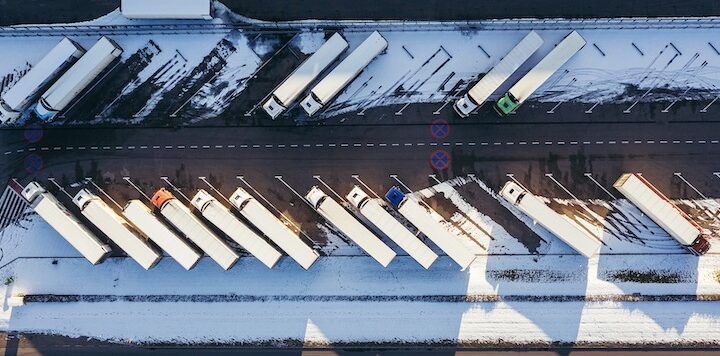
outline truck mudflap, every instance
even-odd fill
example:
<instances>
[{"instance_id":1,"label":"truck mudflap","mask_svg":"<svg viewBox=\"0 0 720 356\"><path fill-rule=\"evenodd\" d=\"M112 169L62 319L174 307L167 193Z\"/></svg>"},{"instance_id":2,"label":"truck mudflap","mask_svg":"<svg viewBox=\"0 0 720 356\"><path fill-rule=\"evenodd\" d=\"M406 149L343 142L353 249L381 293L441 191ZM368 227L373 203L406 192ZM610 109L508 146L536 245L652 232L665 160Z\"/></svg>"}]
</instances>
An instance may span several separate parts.
<instances>
[{"instance_id":1,"label":"truck mudflap","mask_svg":"<svg viewBox=\"0 0 720 356\"><path fill-rule=\"evenodd\" d=\"M687 247L692 253L698 256L704 255L710 249L711 245L708 239L709 236L705 235L700 235L693 243L693 244Z\"/></svg>"}]
</instances>

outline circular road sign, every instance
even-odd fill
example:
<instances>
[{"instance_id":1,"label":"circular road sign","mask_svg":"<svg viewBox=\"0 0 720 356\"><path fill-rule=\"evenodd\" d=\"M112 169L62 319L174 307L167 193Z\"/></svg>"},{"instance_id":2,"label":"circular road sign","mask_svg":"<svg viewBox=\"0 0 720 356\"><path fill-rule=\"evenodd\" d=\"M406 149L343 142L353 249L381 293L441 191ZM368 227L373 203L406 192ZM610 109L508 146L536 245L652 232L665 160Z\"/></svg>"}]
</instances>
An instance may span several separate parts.
<instances>
[{"instance_id":1,"label":"circular road sign","mask_svg":"<svg viewBox=\"0 0 720 356\"><path fill-rule=\"evenodd\" d=\"M26 126L24 133L24 138L30 143L35 143L39 142L42 138L44 134L42 125L38 123L34 123Z\"/></svg>"},{"instance_id":2,"label":"circular road sign","mask_svg":"<svg viewBox=\"0 0 720 356\"><path fill-rule=\"evenodd\" d=\"M42 169L43 165L43 161L41 157L38 155L33 153L25 157L24 161L24 165L25 169L28 173L34 173Z\"/></svg>"},{"instance_id":3,"label":"circular road sign","mask_svg":"<svg viewBox=\"0 0 720 356\"><path fill-rule=\"evenodd\" d=\"M430 158L430 162L433 168L437 170L444 170L448 168L450 164L450 156L446 151L442 150L437 150L431 154Z\"/></svg>"},{"instance_id":4,"label":"circular road sign","mask_svg":"<svg viewBox=\"0 0 720 356\"><path fill-rule=\"evenodd\" d=\"M432 122L430 128L431 133L434 138L439 139L444 139L449 135L450 131L450 125L446 120L442 119L437 119Z\"/></svg>"}]
</instances>

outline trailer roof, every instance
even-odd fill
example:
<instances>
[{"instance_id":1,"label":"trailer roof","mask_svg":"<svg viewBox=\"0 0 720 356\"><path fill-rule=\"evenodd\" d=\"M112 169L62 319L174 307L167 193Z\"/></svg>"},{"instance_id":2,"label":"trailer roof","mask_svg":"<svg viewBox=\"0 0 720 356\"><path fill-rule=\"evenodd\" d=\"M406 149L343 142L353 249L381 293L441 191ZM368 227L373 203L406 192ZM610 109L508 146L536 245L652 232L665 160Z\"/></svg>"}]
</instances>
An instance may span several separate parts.
<instances>
[{"instance_id":1,"label":"trailer roof","mask_svg":"<svg viewBox=\"0 0 720 356\"><path fill-rule=\"evenodd\" d=\"M363 225L335 200L330 197L317 187L312 187L306 198L316 206L316 210L328 221L359 246L367 253L385 267L394 259L397 254L384 243L366 227Z\"/></svg>"},{"instance_id":2,"label":"trailer roof","mask_svg":"<svg viewBox=\"0 0 720 356\"><path fill-rule=\"evenodd\" d=\"M601 246L601 242L595 238L585 233L578 228L549 207L538 198L514 182L510 181L505 184L500 192L501 196L513 204L554 235L563 241L575 250L586 257L590 258L598 251Z\"/></svg>"},{"instance_id":3,"label":"trailer roof","mask_svg":"<svg viewBox=\"0 0 720 356\"><path fill-rule=\"evenodd\" d=\"M164 19L205 19L211 17L212 0L121 0L121 12L125 17L133 19L161 18Z\"/></svg>"},{"instance_id":4,"label":"trailer roof","mask_svg":"<svg viewBox=\"0 0 720 356\"><path fill-rule=\"evenodd\" d=\"M111 250L109 246L103 242L93 233L86 227L50 193L44 190L35 199L32 206L33 210L41 217L56 231L86 258L90 263L95 264L99 263Z\"/></svg>"},{"instance_id":5,"label":"trailer roof","mask_svg":"<svg viewBox=\"0 0 720 356\"><path fill-rule=\"evenodd\" d=\"M231 196L229 200L234 207L240 212L242 216L264 234L304 268L307 269L316 261L319 256L317 252L303 242L298 235L294 232L259 202L243 189L239 187Z\"/></svg>"},{"instance_id":6,"label":"trailer roof","mask_svg":"<svg viewBox=\"0 0 720 356\"><path fill-rule=\"evenodd\" d=\"M404 216L427 237L457 263L463 270L469 267L475 258L475 256L463 243L460 239L450 234L433 216L438 213L427 207L423 206L411 196L407 196L404 201L400 204L398 211Z\"/></svg>"},{"instance_id":7,"label":"trailer roof","mask_svg":"<svg viewBox=\"0 0 720 356\"><path fill-rule=\"evenodd\" d=\"M17 112L25 109L23 106L28 99L51 80L54 75L70 62L74 59L79 58L84 52L83 48L67 38L63 38L60 42L37 63L32 67L30 71L26 74L1 97L9 107Z\"/></svg>"},{"instance_id":8,"label":"trailer roof","mask_svg":"<svg viewBox=\"0 0 720 356\"><path fill-rule=\"evenodd\" d=\"M103 37L89 50L43 94L43 98L51 105L53 109L60 110L63 108L55 106L63 106L82 90L115 58L121 53L121 49L112 41L105 37Z\"/></svg>"},{"instance_id":9,"label":"trailer roof","mask_svg":"<svg viewBox=\"0 0 720 356\"><path fill-rule=\"evenodd\" d=\"M375 31L314 87L312 91L322 102L322 104L326 104L340 92L351 81L378 55L387 47L387 42L379 32Z\"/></svg>"},{"instance_id":10,"label":"trailer roof","mask_svg":"<svg viewBox=\"0 0 720 356\"><path fill-rule=\"evenodd\" d=\"M684 245L691 245L702 232L701 228L688 216L673 203L661 192L651 185L648 181L638 174L623 174L613 186L626 197L644 213L648 216L664 230Z\"/></svg>"},{"instance_id":11,"label":"trailer roof","mask_svg":"<svg viewBox=\"0 0 720 356\"><path fill-rule=\"evenodd\" d=\"M347 194L347 199L353 204L359 208L361 213L365 217L383 233L396 243L421 265L425 268L428 269L438 257L435 253L404 226L399 222L378 203L378 200L370 198L360 187L356 186Z\"/></svg>"},{"instance_id":12,"label":"trailer roof","mask_svg":"<svg viewBox=\"0 0 720 356\"><path fill-rule=\"evenodd\" d=\"M482 78L478 83L469 90L468 95L475 101L477 105L481 105L494 92L534 53L539 49L543 42L542 38L534 31L532 31L527 35L486 74Z\"/></svg>"},{"instance_id":13,"label":"trailer roof","mask_svg":"<svg viewBox=\"0 0 720 356\"><path fill-rule=\"evenodd\" d=\"M165 251L182 266L187 270L193 268L199 261L202 255L190 246L186 241L171 230L159 220L145 204L138 200L134 199L129 201L123 210L123 215L141 231L145 235L158 245L161 249Z\"/></svg>"},{"instance_id":14,"label":"trailer roof","mask_svg":"<svg viewBox=\"0 0 720 356\"><path fill-rule=\"evenodd\" d=\"M327 41L289 76L283 82L273 93L285 107L292 103L307 87L313 81L334 61L347 49L348 44L345 40L339 33L336 33Z\"/></svg>"},{"instance_id":15,"label":"trailer roof","mask_svg":"<svg viewBox=\"0 0 720 356\"><path fill-rule=\"evenodd\" d=\"M510 91L520 102L524 101L531 95L575 54L587 43L575 30L566 37L548 54L512 87Z\"/></svg>"}]
</instances>

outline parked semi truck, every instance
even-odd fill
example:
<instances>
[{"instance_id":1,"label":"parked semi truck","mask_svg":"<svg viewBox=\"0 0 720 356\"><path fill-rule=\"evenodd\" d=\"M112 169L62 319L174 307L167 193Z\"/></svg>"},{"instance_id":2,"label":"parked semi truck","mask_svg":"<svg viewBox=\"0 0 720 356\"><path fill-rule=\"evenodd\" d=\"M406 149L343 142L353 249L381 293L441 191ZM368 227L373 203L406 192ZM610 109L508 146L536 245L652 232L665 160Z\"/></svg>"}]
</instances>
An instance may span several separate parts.
<instances>
[{"instance_id":1,"label":"parked semi truck","mask_svg":"<svg viewBox=\"0 0 720 356\"><path fill-rule=\"evenodd\" d=\"M200 211L203 217L254 256L269 268L273 268L282 256L278 251L246 225L233 215L231 211L223 205L203 189L199 189L195 195L191 200L191 204Z\"/></svg>"},{"instance_id":2,"label":"parked semi truck","mask_svg":"<svg viewBox=\"0 0 720 356\"><path fill-rule=\"evenodd\" d=\"M422 205L415 199L407 196L397 187L393 186L386 194L386 199L412 224L460 266L463 270L469 267L475 256L460 240L450 235L436 219L433 215L438 216L440 215L430 208Z\"/></svg>"},{"instance_id":3,"label":"parked semi truck","mask_svg":"<svg viewBox=\"0 0 720 356\"><path fill-rule=\"evenodd\" d=\"M317 79L320 74L325 70L348 48L348 44L345 40L339 33L336 33L297 68L271 93L270 97L263 105L263 109L274 119L284 111L288 109L310 84Z\"/></svg>"},{"instance_id":4,"label":"parked semi truck","mask_svg":"<svg viewBox=\"0 0 720 356\"><path fill-rule=\"evenodd\" d=\"M501 196L521 211L572 248L584 256L589 258L596 254L601 246L601 242L595 238L586 234L577 227L549 207L538 198L513 181L508 181L503 187L500 192Z\"/></svg>"},{"instance_id":5,"label":"parked semi truck","mask_svg":"<svg viewBox=\"0 0 720 356\"><path fill-rule=\"evenodd\" d=\"M103 37L91 48L74 64L41 96L39 101L35 108L35 112L40 119L47 120L51 119L61 111L96 79L98 75L108 68L108 66L122 54L122 49L113 41L106 37Z\"/></svg>"},{"instance_id":6,"label":"parked semi truck","mask_svg":"<svg viewBox=\"0 0 720 356\"><path fill-rule=\"evenodd\" d=\"M120 6L120 10L123 16L130 19L200 19L209 20L213 18L213 0L122 0Z\"/></svg>"},{"instance_id":7,"label":"parked semi truck","mask_svg":"<svg viewBox=\"0 0 720 356\"><path fill-rule=\"evenodd\" d=\"M199 261L202 255L183 238L179 236L158 219L146 205L138 200L134 199L129 201L125 206L122 211L125 218L129 221L145 235L167 253L183 267L187 270L192 269Z\"/></svg>"},{"instance_id":8,"label":"parked semi truck","mask_svg":"<svg viewBox=\"0 0 720 356\"><path fill-rule=\"evenodd\" d=\"M368 66L371 61L386 49L388 44L385 39L379 32L375 31L339 64L313 88L308 96L302 101L301 105L307 113L311 116L325 106L343 90L353 80Z\"/></svg>"},{"instance_id":9,"label":"parked semi truck","mask_svg":"<svg viewBox=\"0 0 720 356\"><path fill-rule=\"evenodd\" d=\"M547 55L524 76L515 84L511 87L509 91L498 100L495 106L496 111L503 116L512 113L573 56L585 46L586 42L575 30L566 37Z\"/></svg>"},{"instance_id":10,"label":"parked semi truck","mask_svg":"<svg viewBox=\"0 0 720 356\"><path fill-rule=\"evenodd\" d=\"M40 90L45 88L65 70L82 56L85 52L81 46L68 38L64 38L36 64L16 83L0 97L0 122L4 123L15 120L28 108L32 101L36 100Z\"/></svg>"},{"instance_id":11,"label":"parked semi truck","mask_svg":"<svg viewBox=\"0 0 720 356\"><path fill-rule=\"evenodd\" d=\"M151 200L156 207L160 210L160 214L173 226L181 233L196 245L225 270L229 269L239 260L239 255L219 237L206 226L184 205L180 202L168 191L163 187L152 196Z\"/></svg>"},{"instance_id":12,"label":"parked semi truck","mask_svg":"<svg viewBox=\"0 0 720 356\"><path fill-rule=\"evenodd\" d=\"M157 264L162 257L161 253L141 234L123 218L116 213L103 201L97 196L86 189L82 189L74 196L73 201L78 207L83 215L110 239L116 244L141 266L147 270Z\"/></svg>"},{"instance_id":13,"label":"parked semi truck","mask_svg":"<svg viewBox=\"0 0 720 356\"><path fill-rule=\"evenodd\" d=\"M531 31L507 54L470 89L467 94L462 97L455 102L454 107L455 111L463 118L468 116L488 99L488 97L492 94L539 49L543 42L542 38L534 31Z\"/></svg>"},{"instance_id":14,"label":"parked semi truck","mask_svg":"<svg viewBox=\"0 0 720 356\"><path fill-rule=\"evenodd\" d=\"M239 211L242 216L272 241L306 270L318 259L319 255L316 251L306 244L286 225L246 191L239 187L230 197L230 203Z\"/></svg>"},{"instance_id":15,"label":"parked semi truck","mask_svg":"<svg viewBox=\"0 0 720 356\"><path fill-rule=\"evenodd\" d=\"M438 257L434 252L404 226L399 222L374 199L370 198L359 186L354 186L347 196L347 198L354 206L358 208L361 214L373 225L397 244L401 248L405 251L422 266L427 270Z\"/></svg>"},{"instance_id":16,"label":"parked semi truck","mask_svg":"<svg viewBox=\"0 0 720 356\"><path fill-rule=\"evenodd\" d=\"M346 236L354 242L384 267L387 267L397 254L384 243L367 228L356 219L337 202L326 194L318 187L314 185L307 194L306 198L317 212L330 223L342 232Z\"/></svg>"},{"instance_id":17,"label":"parked semi truck","mask_svg":"<svg viewBox=\"0 0 720 356\"><path fill-rule=\"evenodd\" d=\"M707 234L703 234L703 229L685 213L681 210L661 192L639 173L625 173L612 185L652 220L687 249L695 255L704 255L710 247Z\"/></svg>"},{"instance_id":18,"label":"parked semi truck","mask_svg":"<svg viewBox=\"0 0 720 356\"><path fill-rule=\"evenodd\" d=\"M97 264L104 260L111 251L111 247L107 244L103 242L93 233L88 229L67 209L49 192L44 189L41 185L33 181L28 184L22 191L22 196L27 200L34 211L42 218L92 264Z\"/></svg>"}]
</instances>

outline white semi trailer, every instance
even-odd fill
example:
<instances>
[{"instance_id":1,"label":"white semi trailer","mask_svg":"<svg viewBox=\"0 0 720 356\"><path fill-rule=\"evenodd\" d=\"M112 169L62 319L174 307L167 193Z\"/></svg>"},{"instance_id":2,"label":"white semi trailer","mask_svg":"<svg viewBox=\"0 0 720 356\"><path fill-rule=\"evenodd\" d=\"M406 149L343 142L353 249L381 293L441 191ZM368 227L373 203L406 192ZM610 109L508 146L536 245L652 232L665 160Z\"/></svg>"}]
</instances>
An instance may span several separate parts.
<instances>
[{"instance_id":1,"label":"white semi trailer","mask_svg":"<svg viewBox=\"0 0 720 356\"><path fill-rule=\"evenodd\" d=\"M387 267L396 255L394 251L384 243L367 228L356 219L338 203L316 186L310 189L306 196L307 199L316 211L345 235L359 246L384 267Z\"/></svg>"},{"instance_id":2,"label":"white semi trailer","mask_svg":"<svg viewBox=\"0 0 720 356\"><path fill-rule=\"evenodd\" d=\"M219 237L206 226L184 205L180 202L169 192L166 189L162 188L155 193L151 199L154 205L159 209L162 216L173 226L186 237L196 245L225 270L229 269L239 260L239 255Z\"/></svg>"},{"instance_id":3,"label":"white semi trailer","mask_svg":"<svg viewBox=\"0 0 720 356\"><path fill-rule=\"evenodd\" d=\"M246 191L239 187L230 197L230 202L240 213L247 220L305 269L308 269L317 259L319 255L316 251L307 245L286 225Z\"/></svg>"},{"instance_id":4,"label":"white semi trailer","mask_svg":"<svg viewBox=\"0 0 720 356\"><path fill-rule=\"evenodd\" d=\"M393 187L386 193L386 199L411 223L460 266L464 270L469 267L475 258L475 255L458 239L450 235L433 216L439 214L428 207L422 205L415 199L411 197L407 197L398 187Z\"/></svg>"},{"instance_id":5,"label":"white semi trailer","mask_svg":"<svg viewBox=\"0 0 720 356\"><path fill-rule=\"evenodd\" d=\"M506 94L499 99L495 106L496 111L501 115L508 115L514 111L572 57L585 46L586 42L575 30L566 37L547 55L524 76L518 82L514 84Z\"/></svg>"},{"instance_id":6,"label":"white semi trailer","mask_svg":"<svg viewBox=\"0 0 720 356\"><path fill-rule=\"evenodd\" d=\"M32 101L37 99L40 90L44 89L66 69L85 53L84 49L78 44L68 38L64 38L36 64L16 83L0 97L0 122L4 123L19 118L23 111L26 110Z\"/></svg>"},{"instance_id":7,"label":"white semi trailer","mask_svg":"<svg viewBox=\"0 0 720 356\"><path fill-rule=\"evenodd\" d=\"M692 253L699 256L704 254L709 250L710 246L707 235L703 234L703 229L685 213L641 175L636 173L625 173L617 180L613 186L671 236Z\"/></svg>"},{"instance_id":8,"label":"white semi trailer","mask_svg":"<svg viewBox=\"0 0 720 356\"><path fill-rule=\"evenodd\" d=\"M147 241L148 240L124 219L116 213L103 201L97 196L86 189L82 189L74 196L73 201L78 207L83 215L101 231L124 251L134 260L144 268L149 269L158 263L162 257L161 253Z\"/></svg>"},{"instance_id":9,"label":"white semi trailer","mask_svg":"<svg viewBox=\"0 0 720 356\"><path fill-rule=\"evenodd\" d=\"M539 49L543 42L542 38L534 31L531 31L507 54L470 89L466 95L456 101L454 108L457 113L463 118L468 116L488 99L488 97L492 94Z\"/></svg>"},{"instance_id":10,"label":"white semi trailer","mask_svg":"<svg viewBox=\"0 0 720 356\"><path fill-rule=\"evenodd\" d=\"M125 218L129 221L146 236L165 251L183 267L187 270L192 269L199 261L202 255L183 238L179 236L159 220L145 204L138 200L129 200L122 211Z\"/></svg>"},{"instance_id":11,"label":"white semi trailer","mask_svg":"<svg viewBox=\"0 0 720 356\"><path fill-rule=\"evenodd\" d=\"M438 257L434 252L391 215L375 200L371 198L358 186L354 186L347 196L347 198L352 204L358 208L361 214L384 234L394 241L398 246L404 250L422 266L427 270Z\"/></svg>"},{"instance_id":12,"label":"white semi trailer","mask_svg":"<svg viewBox=\"0 0 720 356\"><path fill-rule=\"evenodd\" d=\"M375 31L339 64L313 88L308 96L302 101L301 105L310 117L331 101L336 96L369 65L370 62L387 48L388 43L385 39L379 32Z\"/></svg>"},{"instance_id":13,"label":"white semi trailer","mask_svg":"<svg viewBox=\"0 0 720 356\"><path fill-rule=\"evenodd\" d=\"M535 196L516 183L509 180L503 187L499 193L502 197L516 207L554 235L563 241L572 248L584 256L589 258L596 254L601 246L601 242L595 238L588 235L560 215Z\"/></svg>"},{"instance_id":14,"label":"white semi trailer","mask_svg":"<svg viewBox=\"0 0 720 356\"><path fill-rule=\"evenodd\" d=\"M213 0L122 0L120 6L120 10L123 16L130 19L196 19L209 20L213 18Z\"/></svg>"},{"instance_id":15,"label":"white semi trailer","mask_svg":"<svg viewBox=\"0 0 720 356\"><path fill-rule=\"evenodd\" d=\"M22 196L27 200L34 211L42 218L92 264L97 264L104 260L111 251L111 247L107 244L103 242L88 229L50 193L37 183L33 181L28 184L22 191Z\"/></svg>"},{"instance_id":16,"label":"white semi trailer","mask_svg":"<svg viewBox=\"0 0 720 356\"><path fill-rule=\"evenodd\" d=\"M122 49L113 41L106 37L103 37L91 48L74 64L41 96L39 101L35 108L35 113L43 120L47 120L51 119L61 111L80 93L88 87L97 77L101 73L114 61L123 53Z\"/></svg>"},{"instance_id":17,"label":"white semi trailer","mask_svg":"<svg viewBox=\"0 0 720 356\"><path fill-rule=\"evenodd\" d=\"M232 212L203 189L199 189L195 195L191 200L191 204L200 211L203 217L257 258L269 268L273 268L282 256L279 252L261 237L232 214Z\"/></svg>"},{"instance_id":18,"label":"white semi trailer","mask_svg":"<svg viewBox=\"0 0 720 356\"><path fill-rule=\"evenodd\" d=\"M290 107L306 88L344 52L348 48L348 44L345 40L339 33L335 34L288 76L273 92L270 97L263 105L263 109L274 119Z\"/></svg>"}]
</instances>

